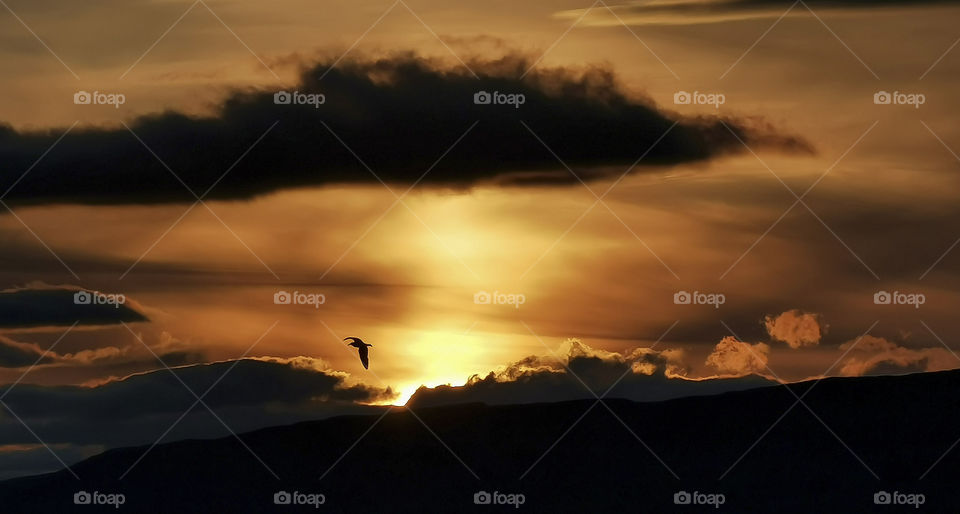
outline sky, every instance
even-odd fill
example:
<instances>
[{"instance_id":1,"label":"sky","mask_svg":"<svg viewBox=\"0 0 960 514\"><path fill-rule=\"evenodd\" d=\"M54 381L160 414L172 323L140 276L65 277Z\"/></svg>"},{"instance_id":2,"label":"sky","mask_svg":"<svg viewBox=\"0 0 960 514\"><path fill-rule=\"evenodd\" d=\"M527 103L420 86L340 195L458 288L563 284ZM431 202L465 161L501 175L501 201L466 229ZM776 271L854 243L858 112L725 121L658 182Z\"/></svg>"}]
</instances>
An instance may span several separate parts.
<instances>
[{"instance_id":1,"label":"sky","mask_svg":"<svg viewBox=\"0 0 960 514\"><path fill-rule=\"evenodd\" d=\"M201 391L227 388L211 403L229 423L248 428L405 403L420 386L462 386L418 393L422 405L473 398L493 402L561 400L622 383L621 396L650 400L648 380L668 380L667 397L686 394L691 383L712 390L820 377L944 370L960 366L954 350L960 227L955 196L960 146L953 84L960 73L954 2L658 2L640 5L569 2L274 2L17 2L0 12L0 96L0 239L0 382L10 384L8 403L23 419L52 426L45 435L66 455L82 456L113 445L152 443L157 420L171 421L193 401L176 376ZM15 418L0 423L0 467L8 470L37 455L50 459ZM191 417L169 437L222 433L209 419ZM350 335L371 343L369 371L341 340ZM524 95L523 104L476 104L479 91ZM324 95L317 105L276 104L279 91ZM77 305L73 296L82 291L123 298L123 304ZM102 435L104 419L128 424L128 436ZM172 405L136 407L138 398L172 395ZM79 91L122 105L74 103ZM67 403L106 405L98 417ZM284 292L319 303L276 303ZM281 385L254 391L242 387L249 380ZM237 383L213 381L229 368Z\"/></svg>"}]
</instances>

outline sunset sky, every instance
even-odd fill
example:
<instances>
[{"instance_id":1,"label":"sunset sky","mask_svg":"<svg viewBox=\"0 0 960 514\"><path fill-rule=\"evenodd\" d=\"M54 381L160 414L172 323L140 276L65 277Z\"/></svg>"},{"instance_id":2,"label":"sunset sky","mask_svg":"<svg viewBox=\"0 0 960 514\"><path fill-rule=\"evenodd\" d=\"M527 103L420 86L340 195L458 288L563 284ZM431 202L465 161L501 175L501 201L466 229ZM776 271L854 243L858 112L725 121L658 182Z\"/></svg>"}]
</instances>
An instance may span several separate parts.
<instances>
[{"instance_id":1,"label":"sunset sky","mask_svg":"<svg viewBox=\"0 0 960 514\"><path fill-rule=\"evenodd\" d=\"M363 405L403 404L420 385L463 385L472 374L509 382L519 373L561 373L577 355L626 364L635 374L694 379L755 374L783 382L815 377L942 370L960 367L954 353L960 238L960 127L955 123L960 62L955 2L691 1L628 4L575 2L285 1L277 3L101 0L81 2L8 0L0 13L0 198L8 208L0 211L0 383L19 383L8 398L16 411L17 392L51 396L89 392L165 366L205 369L246 356L333 378L325 390L300 389L307 413L327 414L323 402ZM124 295L128 302L117 309L79 310L71 298L79 289ZM0 425L0 454L34 449L32 438L7 417ZM325 94L325 104L316 107L273 104L273 93L293 90ZM472 94L482 90L526 93L524 105L475 105ZM74 104L77 91L125 95L121 106ZM275 304L278 291L325 295L322 306ZM720 106L675 104L677 92L723 95ZM474 295L484 291L524 297L523 305L477 304ZM723 295L722 305L676 304L681 291ZM373 344L368 371L342 339L349 335ZM65 450L121 442L53 436ZM921 299L923 305L875 303L880 291ZM276 413L285 399L265 396L249 405ZM45 411L41 401L23 419L72 419ZM880 91L899 94L891 104L874 103ZM922 94L922 106L895 103Z\"/></svg>"}]
</instances>

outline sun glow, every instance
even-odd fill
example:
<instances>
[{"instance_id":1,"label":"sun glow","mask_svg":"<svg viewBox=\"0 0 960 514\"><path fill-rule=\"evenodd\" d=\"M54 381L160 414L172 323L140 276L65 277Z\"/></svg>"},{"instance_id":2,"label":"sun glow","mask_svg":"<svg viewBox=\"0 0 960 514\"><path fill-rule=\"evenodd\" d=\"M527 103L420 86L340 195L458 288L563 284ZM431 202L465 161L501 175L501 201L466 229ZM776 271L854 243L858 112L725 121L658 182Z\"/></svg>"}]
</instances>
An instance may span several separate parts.
<instances>
[{"instance_id":1,"label":"sun glow","mask_svg":"<svg viewBox=\"0 0 960 514\"><path fill-rule=\"evenodd\" d=\"M397 386L400 396L391 404L396 405L404 405L420 386L434 387L440 385L463 385L471 375L491 370L486 364L492 354L499 354L484 346L490 343L480 334L451 331L433 331L417 335L403 350L404 358L419 363L418 371L421 378L415 382L406 382Z\"/></svg>"}]
</instances>

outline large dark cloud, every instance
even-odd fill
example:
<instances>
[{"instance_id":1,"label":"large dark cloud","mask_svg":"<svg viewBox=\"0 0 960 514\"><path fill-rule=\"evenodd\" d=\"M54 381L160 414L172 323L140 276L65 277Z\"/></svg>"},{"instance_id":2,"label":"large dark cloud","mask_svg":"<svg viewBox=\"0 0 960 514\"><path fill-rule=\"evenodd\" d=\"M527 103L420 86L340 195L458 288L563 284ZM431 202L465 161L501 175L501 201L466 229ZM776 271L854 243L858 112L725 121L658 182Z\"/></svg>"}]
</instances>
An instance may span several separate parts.
<instances>
[{"instance_id":1,"label":"large dark cloud","mask_svg":"<svg viewBox=\"0 0 960 514\"><path fill-rule=\"evenodd\" d=\"M522 124L521 120L571 165L596 171L580 170L586 180L620 172L649 150L642 165L666 165L707 159L723 153L744 151L742 145L721 120L750 145L809 152L811 147L801 139L782 135L757 119L686 118L660 109L650 101L628 94L609 69L537 69L523 76L533 62L521 56L469 63L479 79L464 68L452 68L408 53L388 58L344 61L331 70L329 61L305 69L298 84L287 90L325 94L326 103L319 106L274 104L274 90L234 91L210 117L190 116L174 111L138 117L127 124L198 195L216 183L209 198L242 198L284 187L332 183L370 183L376 180L324 126L329 126L386 182L412 184L476 121L476 127L457 144L423 180L427 184L462 188L483 181L551 183L575 181L546 150ZM0 191L13 186L4 200L10 203L80 202L91 203L190 202L194 196L124 127L73 129L30 173L22 174L63 134L63 129L20 132L0 126ZM519 109L506 105L474 105L474 93L481 91L524 94L527 100ZM216 181L276 122L276 127L220 181Z\"/></svg>"}]
</instances>

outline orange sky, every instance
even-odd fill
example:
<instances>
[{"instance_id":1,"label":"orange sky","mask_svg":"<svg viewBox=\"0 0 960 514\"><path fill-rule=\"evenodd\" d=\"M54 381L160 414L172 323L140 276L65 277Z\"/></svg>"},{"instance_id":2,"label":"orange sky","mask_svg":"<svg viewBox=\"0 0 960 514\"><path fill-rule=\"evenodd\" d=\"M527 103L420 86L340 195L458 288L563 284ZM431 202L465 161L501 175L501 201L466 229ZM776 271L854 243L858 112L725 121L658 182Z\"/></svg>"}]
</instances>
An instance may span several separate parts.
<instances>
[{"instance_id":1,"label":"orange sky","mask_svg":"<svg viewBox=\"0 0 960 514\"><path fill-rule=\"evenodd\" d=\"M395 7L352 51L374 55L406 48L445 58L499 55L509 48L544 56L540 66L609 64L631 92L684 114L716 115L714 107L673 105L677 90L722 92L727 100L718 113L762 118L813 143L815 156L741 155L629 176L584 217L596 198L584 186L513 188L483 187L462 193L420 188L380 220L394 197L381 186L335 186L280 191L245 202L208 202L220 220L204 208L195 209L161 238L188 206L44 206L16 208L19 218L0 216L0 236L10 251L34 256L38 269L6 269L3 276L6 288L36 281L123 292L149 309L151 322L135 326L151 344L172 340L213 360L236 358L274 322L279 322L251 355L316 357L366 383L391 385L408 394L419 384L456 383L577 337L594 347L615 351L652 344L675 321L679 326L660 345L688 351L692 377L712 374L704 359L731 328L746 341L771 343L770 366L788 381L819 375L841 355L838 346L878 323L876 333L907 347L930 348L959 334L951 328L957 255L949 254L926 280L919 278L959 237L954 196L960 134L954 120L960 102L953 94L960 54L944 54L955 38L955 8L916 8L905 12L823 14L835 37L811 16L788 17L745 54L772 21L766 18L715 24L625 27L590 21L562 36L572 20L553 13L584 7L574 2L472 3L409 2L415 13L450 45L448 50L402 4ZM0 30L18 43L3 50L0 92L5 101L0 120L19 128L104 124L168 108L202 113L234 87L274 87L292 82L299 59L338 54L353 45L390 2L290 2L278 7L208 2L239 39L199 5L146 54L151 45L190 3L133 3L128 8L143 24L109 23L109 5L77 14L91 22L83 27L16 1L10 4L68 66L71 73L10 16L0 16ZM793 308L820 313L831 327L818 347L795 350L769 340L761 321ZM27 382L77 383L150 368L143 362L114 368L102 362L83 369L37 368ZM922 291L929 300L921 310L873 305L871 295L880 289ZM63 350L135 344L124 329L103 329L95 338L69 336ZM121 109L73 105L72 94L80 89L123 92L129 100ZM873 94L880 89L923 92L928 100L921 108L874 105ZM671 297L679 290L721 292L729 299L721 308L675 305ZM278 289L322 293L328 301L320 307L273 305ZM521 307L474 304L477 290L522 294L527 300ZM352 350L338 340L357 335L371 343L372 374L364 372ZM756 242L795 200L780 179L799 194L829 170L805 201ZM17 341L46 342L61 332L57 329L7 333ZM66 273L20 221L76 269L80 281ZM19 370L0 370L0 381L17 378ZM610 181L589 184L599 194Z\"/></svg>"}]
</instances>

